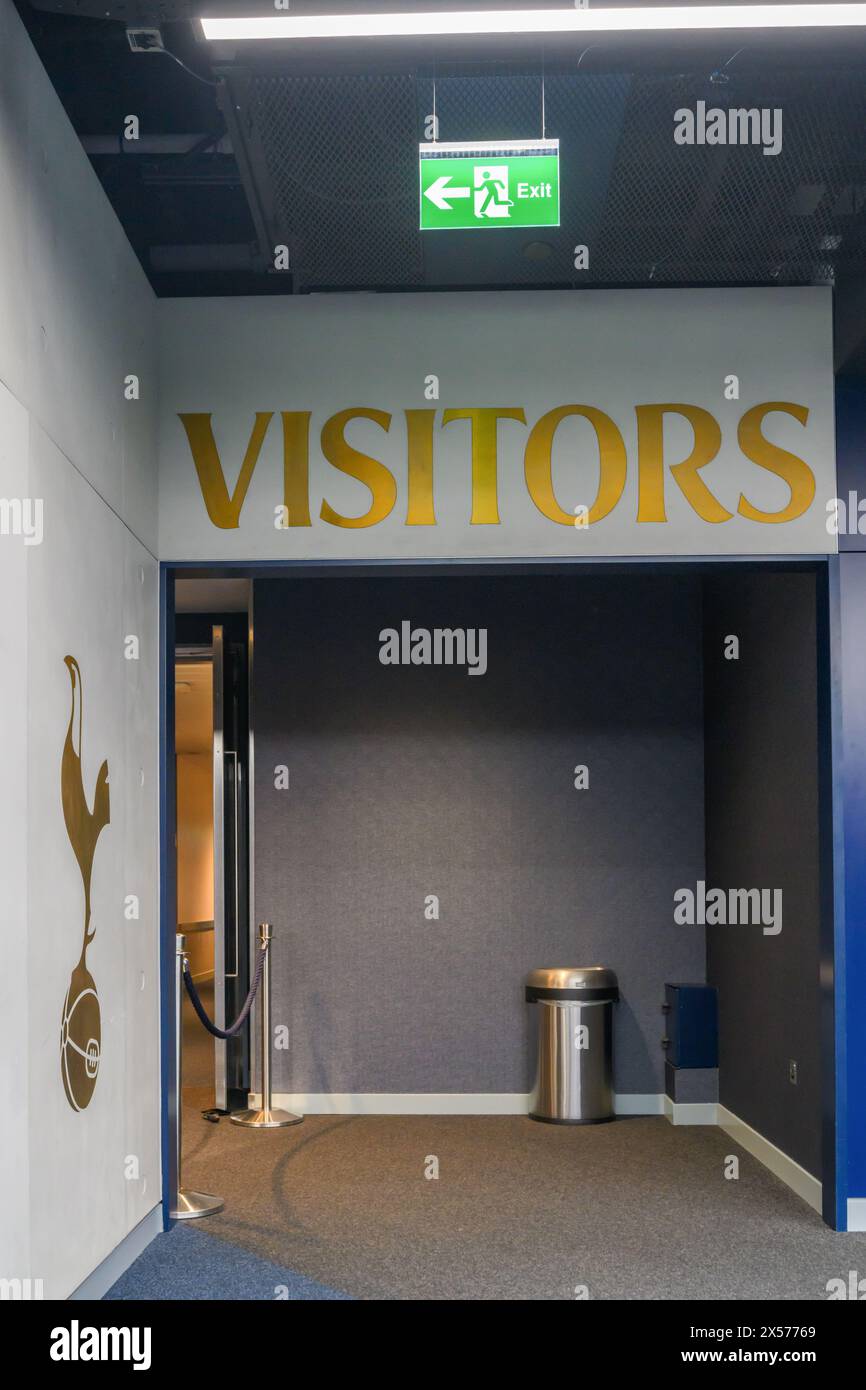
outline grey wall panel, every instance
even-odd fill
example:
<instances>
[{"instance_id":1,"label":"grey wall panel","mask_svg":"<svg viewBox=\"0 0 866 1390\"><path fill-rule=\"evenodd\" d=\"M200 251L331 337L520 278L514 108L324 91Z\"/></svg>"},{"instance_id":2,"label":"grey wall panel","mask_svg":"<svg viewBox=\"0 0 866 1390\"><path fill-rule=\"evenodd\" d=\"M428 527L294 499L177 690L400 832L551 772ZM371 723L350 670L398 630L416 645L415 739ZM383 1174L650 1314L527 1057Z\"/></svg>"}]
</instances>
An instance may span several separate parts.
<instances>
[{"instance_id":1,"label":"grey wall panel","mask_svg":"<svg viewBox=\"0 0 866 1390\"><path fill-rule=\"evenodd\" d=\"M753 926L708 927L708 980L720 989L720 1101L817 1177L821 1176L819 984L819 890L816 625L815 579L811 574L763 574L713 579L706 585L705 628L707 883L716 886L781 888L783 913L781 933L774 937ZM724 660L723 645L726 634L740 636L740 660ZM798 1062L798 1086L788 1081L788 1061Z\"/></svg>"},{"instance_id":2,"label":"grey wall panel","mask_svg":"<svg viewBox=\"0 0 866 1390\"><path fill-rule=\"evenodd\" d=\"M292 1092L521 1092L530 1089L529 1007L523 1001L523 977L533 966L603 962L618 970L623 993L616 1026L616 1085L621 1093L663 1090L660 1005L666 979L704 979L704 934L673 924L673 891L703 874L703 790L699 582L665 577L501 577L373 578L256 581L256 915L275 924L274 1020L290 1024L292 1047L275 1055L275 1090ZM472 678L461 668L382 666L378 632L405 619L421 627L487 627L489 672ZM580 762L590 766L590 790L574 790L572 769ZM274 790L274 767L290 767L290 790ZM440 921L424 920L427 894L440 897Z\"/></svg>"}]
</instances>

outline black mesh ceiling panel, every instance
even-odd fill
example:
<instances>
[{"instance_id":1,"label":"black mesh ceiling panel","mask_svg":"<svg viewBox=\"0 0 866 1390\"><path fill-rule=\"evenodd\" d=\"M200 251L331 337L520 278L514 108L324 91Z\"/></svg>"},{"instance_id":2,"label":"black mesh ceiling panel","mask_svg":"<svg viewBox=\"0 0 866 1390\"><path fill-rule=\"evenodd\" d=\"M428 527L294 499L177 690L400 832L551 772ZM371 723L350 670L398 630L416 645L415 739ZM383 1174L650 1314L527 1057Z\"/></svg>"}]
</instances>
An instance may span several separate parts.
<instances>
[{"instance_id":1,"label":"black mesh ceiling panel","mask_svg":"<svg viewBox=\"0 0 866 1390\"><path fill-rule=\"evenodd\" d=\"M253 178L267 185L263 192L273 244L288 243L297 287L416 286L423 283L418 212L415 82L407 76L287 77L276 75L252 75L245 87Z\"/></svg>"},{"instance_id":2,"label":"black mesh ceiling panel","mask_svg":"<svg viewBox=\"0 0 866 1390\"><path fill-rule=\"evenodd\" d=\"M407 74L292 76L273 70L224 70L233 109L243 128L237 154L252 203L260 208L263 244L290 246L295 289L401 288L496 284L809 283L862 269L866 245L866 86L858 73L841 72L832 79L799 71L736 73L736 59L713 81L709 75L552 74L547 76L473 72L436 79ZM417 147L434 104L442 141L532 139L544 134L560 139L561 228L419 233ZM679 145L674 141L675 111L703 101L709 106L782 109L782 153L767 156L760 145ZM589 269L575 273L574 246L589 246Z\"/></svg>"},{"instance_id":3,"label":"black mesh ceiling panel","mask_svg":"<svg viewBox=\"0 0 866 1390\"><path fill-rule=\"evenodd\" d=\"M602 281L739 282L778 280L800 283L832 278L834 268L862 265L866 244L866 220L862 214L866 189L866 85L858 75L842 74L830 83L810 75L787 74L763 78L733 78L719 85L691 77L635 77L616 155L598 245L595 273ZM762 108L782 110L782 149L778 155L765 155L760 145L677 145L673 138L675 110L695 107L700 100L710 108Z\"/></svg>"}]
</instances>

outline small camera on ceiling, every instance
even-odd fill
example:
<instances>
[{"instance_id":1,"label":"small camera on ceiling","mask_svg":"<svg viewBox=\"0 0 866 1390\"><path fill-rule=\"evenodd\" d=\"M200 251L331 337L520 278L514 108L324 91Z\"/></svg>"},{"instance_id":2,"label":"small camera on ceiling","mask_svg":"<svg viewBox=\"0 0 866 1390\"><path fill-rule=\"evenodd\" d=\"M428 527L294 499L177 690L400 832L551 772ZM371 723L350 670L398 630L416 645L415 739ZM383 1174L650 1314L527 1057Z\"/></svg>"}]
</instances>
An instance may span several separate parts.
<instances>
[{"instance_id":1,"label":"small camera on ceiling","mask_svg":"<svg viewBox=\"0 0 866 1390\"><path fill-rule=\"evenodd\" d=\"M126 34L130 48L133 52L142 53L164 51L164 45L160 29L155 27L131 26L126 28Z\"/></svg>"}]
</instances>

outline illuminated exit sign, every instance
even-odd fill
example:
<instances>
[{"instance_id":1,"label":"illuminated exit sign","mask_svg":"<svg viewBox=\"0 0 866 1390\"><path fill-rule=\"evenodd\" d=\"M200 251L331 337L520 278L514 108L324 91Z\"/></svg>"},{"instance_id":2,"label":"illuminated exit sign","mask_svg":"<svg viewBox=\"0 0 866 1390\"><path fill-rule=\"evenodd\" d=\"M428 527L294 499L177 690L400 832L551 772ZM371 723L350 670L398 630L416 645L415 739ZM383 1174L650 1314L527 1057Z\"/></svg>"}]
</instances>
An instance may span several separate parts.
<instances>
[{"instance_id":1,"label":"illuminated exit sign","mask_svg":"<svg viewBox=\"0 0 866 1390\"><path fill-rule=\"evenodd\" d=\"M559 226L559 140L477 143L428 143L419 146L420 200L420 230L447 230L477 228Z\"/></svg>"}]
</instances>

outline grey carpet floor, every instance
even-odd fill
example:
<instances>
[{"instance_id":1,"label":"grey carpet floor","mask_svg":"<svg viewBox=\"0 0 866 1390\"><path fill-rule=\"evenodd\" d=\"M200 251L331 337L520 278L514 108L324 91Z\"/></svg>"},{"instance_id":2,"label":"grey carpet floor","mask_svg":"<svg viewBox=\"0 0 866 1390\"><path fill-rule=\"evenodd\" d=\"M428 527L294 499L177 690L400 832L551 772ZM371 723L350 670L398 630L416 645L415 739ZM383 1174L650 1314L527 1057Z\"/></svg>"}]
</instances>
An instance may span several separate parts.
<instances>
[{"instance_id":1,"label":"grey carpet floor","mask_svg":"<svg viewBox=\"0 0 866 1390\"><path fill-rule=\"evenodd\" d=\"M349 1297L292 1271L280 1268L237 1246L208 1234L202 1223L178 1222L170 1231L157 1236L105 1295L106 1301L239 1301L342 1301Z\"/></svg>"},{"instance_id":2,"label":"grey carpet floor","mask_svg":"<svg viewBox=\"0 0 866 1390\"><path fill-rule=\"evenodd\" d=\"M223 1121L217 1126L203 1122L193 1108L207 1103L204 1090L186 1091L184 1182L224 1196L227 1209L202 1223L209 1234L358 1299L572 1300L583 1285L592 1299L825 1299L827 1281L866 1267L866 1235L833 1234L801 1200L719 1130L711 1127L673 1127L663 1117L625 1119L598 1127L543 1126L521 1117L307 1117L302 1125L279 1131L246 1131ZM734 1152L740 1159L738 1180L724 1178L725 1157ZM438 1160L439 1179L424 1178L431 1155Z\"/></svg>"}]
</instances>

